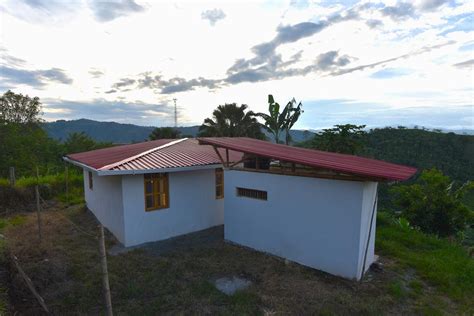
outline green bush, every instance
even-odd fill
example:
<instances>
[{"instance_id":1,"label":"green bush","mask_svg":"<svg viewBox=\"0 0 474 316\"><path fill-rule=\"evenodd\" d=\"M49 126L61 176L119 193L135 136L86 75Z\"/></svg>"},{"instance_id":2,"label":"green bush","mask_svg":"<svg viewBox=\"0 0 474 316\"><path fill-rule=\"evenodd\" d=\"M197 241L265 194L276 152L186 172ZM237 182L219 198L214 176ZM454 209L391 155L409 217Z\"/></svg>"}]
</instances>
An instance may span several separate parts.
<instances>
[{"instance_id":1,"label":"green bush","mask_svg":"<svg viewBox=\"0 0 474 316\"><path fill-rule=\"evenodd\" d=\"M39 184L40 197L44 200L56 198L61 201L76 204L83 202L83 174L73 169L68 173L68 194L66 197L65 174L61 173L40 176L38 180L36 177L22 177L17 180L14 187L11 187L7 179L0 179L0 208L13 209L17 209L22 208L34 203L34 186Z\"/></svg>"},{"instance_id":2,"label":"green bush","mask_svg":"<svg viewBox=\"0 0 474 316\"><path fill-rule=\"evenodd\" d=\"M442 236L448 236L455 235L459 232L465 230L472 219L472 214L468 207L463 204L463 198L466 192L473 188L473 183L469 182L457 188L448 176L443 175L440 171L433 169L423 171L416 183L409 185L403 185L397 186L391 189L391 193L394 194L394 203L398 207L402 217L408 220L410 224L421 229L422 231Z\"/></svg>"}]
</instances>

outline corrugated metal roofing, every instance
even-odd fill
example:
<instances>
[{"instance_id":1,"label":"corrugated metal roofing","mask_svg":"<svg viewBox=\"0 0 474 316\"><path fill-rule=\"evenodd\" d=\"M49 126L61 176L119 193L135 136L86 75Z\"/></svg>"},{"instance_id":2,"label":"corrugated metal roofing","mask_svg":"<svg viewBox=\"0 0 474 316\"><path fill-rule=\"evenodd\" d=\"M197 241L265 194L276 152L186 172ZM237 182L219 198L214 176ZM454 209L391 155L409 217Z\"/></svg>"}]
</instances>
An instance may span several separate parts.
<instances>
[{"instance_id":1,"label":"corrugated metal roofing","mask_svg":"<svg viewBox=\"0 0 474 316\"><path fill-rule=\"evenodd\" d=\"M65 157L80 163L94 168L101 171L133 171L153 169L174 168L211 165L214 164L222 164L212 146L200 145L196 139L164 139L162 140L152 141L136 144L126 145L108 148L75 154L68 155ZM229 151L229 157L231 161L237 161L243 156L239 152ZM220 149L222 157L225 157L225 150Z\"/></svg>"},{"instance_id":2,"label":"corrugated metal roofing","mask_svg":"<svg viewBox=\"0 0 474 316\"><path fill-rule=\"evenodd\" d=\"M241 137L235 138L221 137L223 138L197 138L201 144L212 145L240 152L293 163L345 173L375 178L390 180L406 180L415 174L417 170L416 168L390 163L383 161L355 156L301 148L272 143L260 140Z\"/></svg>"},{"instance_id":3,"label":"corrugated metal roofing","mask_svg":"<svg viewBox=\"0 0 474 316\"><path fill-rule=\"evenodd\" d=\"M84 152L66 155L67 158L82 163L95 169L99 169L107 165L112 164L144 152L151 149L156 148L171 142L175 140L171 139L161 139L159 140L149 141L140 143L124 145L106 148Z\"/></svg>"}]
</instances>

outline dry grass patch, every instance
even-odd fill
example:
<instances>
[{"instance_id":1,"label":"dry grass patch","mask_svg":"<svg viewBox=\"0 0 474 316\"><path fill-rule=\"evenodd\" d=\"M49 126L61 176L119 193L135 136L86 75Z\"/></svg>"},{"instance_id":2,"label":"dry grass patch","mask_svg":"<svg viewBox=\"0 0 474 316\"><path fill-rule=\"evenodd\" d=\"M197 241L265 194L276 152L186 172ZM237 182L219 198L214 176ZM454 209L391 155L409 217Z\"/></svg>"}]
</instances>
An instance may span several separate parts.
<instances>
[{"instance_id":1,"label":"dry grass patch","mask_svg":"<svg viewBox=\"0 0 474 316\"><path fill-rule=\"evenodd\" d=\"M166 313L175 314L375 314L397 314L415 312L425 289L412 280L405 286L405 270L397 265L395 261L383 260L386 267L383 272L370 272L370 281L356 282L343 279L293 263L286 264L283 260L241 247L220 241L209 247L196 247L184 250L179 249L165 255L156 256L144 249L138 249L125 254L108 257L113 306L115 313L147 315ZM51 310L56 314L89 314L104 313L98 250L98 240L93 237L98 234L97 222L92 214L79 207L57 208L43 212L44 236L42 243L38 244L35 214L25 214L23 224L4 228L8 241L8 249L16 254L25 271L30 276ZM211 282L219 277L235 275L251 280L253 284L247 289L230 296L220 293ZM31 295L18 278L13 277L13 302L20 312L34 314L40 311ZM398 281L409 294L400 296L395 289ZM111 247L117 241L107 233L107 247ZM439 307L449 312L453 306ZM411 296L412 291L420 296Z\"/></svg>"}]
</instances>

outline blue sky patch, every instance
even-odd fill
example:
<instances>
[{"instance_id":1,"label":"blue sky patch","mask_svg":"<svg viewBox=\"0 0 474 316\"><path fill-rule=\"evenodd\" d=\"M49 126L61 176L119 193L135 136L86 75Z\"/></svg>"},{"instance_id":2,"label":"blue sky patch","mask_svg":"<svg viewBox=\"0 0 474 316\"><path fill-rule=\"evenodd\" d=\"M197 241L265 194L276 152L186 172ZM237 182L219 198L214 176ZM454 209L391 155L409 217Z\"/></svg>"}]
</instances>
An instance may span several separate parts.
<instances>
[{"instance_id":1,"label":"blue sky patch","mask_svg":"<svg viewBox=\"0 0 474 316\"><path fill-rule=\"evenodd\" d=\"M411 74L413 71L403 68L387 68L378 71L369 76L372 78L377 79L390 79L390 78L403 76Z\"/></svg>"}]
</instances>

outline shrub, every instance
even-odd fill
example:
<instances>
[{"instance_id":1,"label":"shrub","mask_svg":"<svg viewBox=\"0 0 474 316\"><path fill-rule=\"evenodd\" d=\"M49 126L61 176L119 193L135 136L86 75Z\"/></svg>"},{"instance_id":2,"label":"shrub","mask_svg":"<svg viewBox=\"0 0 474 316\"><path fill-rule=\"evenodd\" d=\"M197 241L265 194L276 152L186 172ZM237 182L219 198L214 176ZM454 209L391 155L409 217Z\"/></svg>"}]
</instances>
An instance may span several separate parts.
<instances>
[{"instance_id":1,"label":"shrub","mask_svg":"<svg viewBox=\"0 0 474 316\"><path fill-rule=\"evenodd\" d=\"M390 191L395 194L394 202L401 212L401 216L409 221L410 224L421 229L422 231L435 234L441 236L448 236L453 235L465 229L467 225L472 219L472 214L468 207L463 204L463 197L465 193L473 187L473 183L469 182L456 189L454 184L449 177L444 175L436 169L423 171L417 182L411 185L403 185L395 187Z\"/></svg>"}]
</instances>

